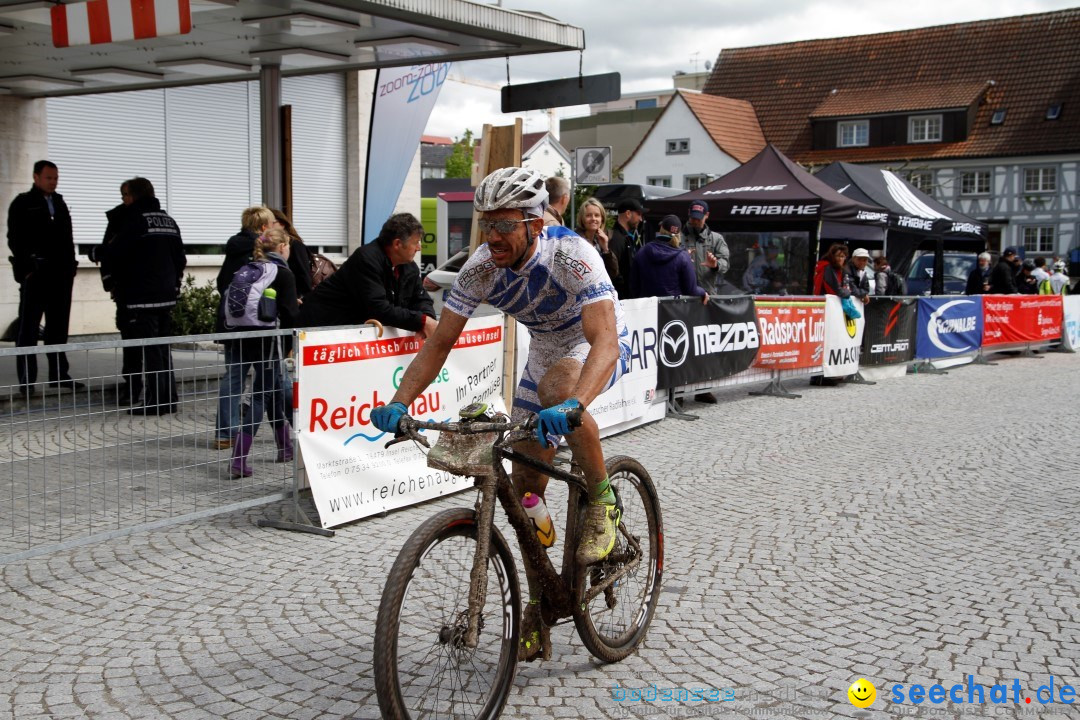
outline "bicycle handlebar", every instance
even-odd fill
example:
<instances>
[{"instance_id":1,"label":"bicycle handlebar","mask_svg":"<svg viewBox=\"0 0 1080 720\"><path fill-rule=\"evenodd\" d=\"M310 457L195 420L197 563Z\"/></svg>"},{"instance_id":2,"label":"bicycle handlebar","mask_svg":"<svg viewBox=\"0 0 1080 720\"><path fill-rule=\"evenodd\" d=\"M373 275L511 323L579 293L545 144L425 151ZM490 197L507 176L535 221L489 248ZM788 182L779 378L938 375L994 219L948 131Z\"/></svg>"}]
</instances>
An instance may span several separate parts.
<instances>
[{"instance_id":1,"label":"bicycle handlebar","mask_svg":"<svg viewBox=\"0 0 1080 720\"><path fill-rule=\"evenodd\" d=\"M537 429L537 417L534 413L524 422L515 423L505 416L501 420L444 422L434 421L418 421L406 415L399 422L399 434L385 444L384 449L398 443L413 440L430 449L430 444L420 431L425 430L446 431L465 434L477 434L499 432L508 434L517 431L530 435ZM580 407L567 414L568 423L573 429L582 426L584 407Z\"/></svg>"}]
</instances>

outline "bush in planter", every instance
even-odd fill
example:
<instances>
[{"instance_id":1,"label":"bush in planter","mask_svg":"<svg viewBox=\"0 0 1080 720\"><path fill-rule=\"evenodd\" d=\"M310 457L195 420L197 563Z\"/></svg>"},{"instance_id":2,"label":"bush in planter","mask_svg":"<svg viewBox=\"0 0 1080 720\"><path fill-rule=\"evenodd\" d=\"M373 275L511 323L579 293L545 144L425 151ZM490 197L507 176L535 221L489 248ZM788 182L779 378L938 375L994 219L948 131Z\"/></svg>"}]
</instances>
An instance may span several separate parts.
<instances>
[{"instance_id":1,"label":"bush in planter","mask_svg":"<svg viewBox=\"0 0 1080 720\"><path fill-rule=\"evenodd\" d=\"M185 278L180 295L172 312L173 329L174 335L194 335L214 333L220 298L213 280L208 280L205 286L196 287L194 275L188 274Z\"/></svg>"}]
</instances>

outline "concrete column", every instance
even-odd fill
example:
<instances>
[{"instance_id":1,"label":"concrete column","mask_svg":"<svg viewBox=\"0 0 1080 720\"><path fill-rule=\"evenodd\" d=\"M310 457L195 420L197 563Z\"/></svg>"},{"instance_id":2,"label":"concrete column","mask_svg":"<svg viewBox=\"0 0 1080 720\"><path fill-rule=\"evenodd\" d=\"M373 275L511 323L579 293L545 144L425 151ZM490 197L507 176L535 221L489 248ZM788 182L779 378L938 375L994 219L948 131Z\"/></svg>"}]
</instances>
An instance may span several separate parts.
<instances>
[{"instance_id":1,"label":"concrete column","mask_svg":"<svg viewBox=\"0 0 1080 720\"><path fill-rule=\"evenodd\" d=\"M262 164L262 202L269 207L281 208L283 195L283 173L281 106L281 65L262 65L260 71L260 110L262 146L261 150Z\"/></svg>"},{"instance_id":2,"label":"concrete column","mask_svg":"<svg viewBox=\"0 0 1080 720\"><path fill-rule=\"evenodd\" d=\"M0 255L0 333L16 318L18 313L18 286L14 281L8 258L9 254L6 242L7 214L9 207L15 196L30 189L33 181L33 166L36 161L48 158L46 99L27 99L11 96L0 96L0 226L3 230L4 240L3 251Z\"/></svg>"}]
</instances>

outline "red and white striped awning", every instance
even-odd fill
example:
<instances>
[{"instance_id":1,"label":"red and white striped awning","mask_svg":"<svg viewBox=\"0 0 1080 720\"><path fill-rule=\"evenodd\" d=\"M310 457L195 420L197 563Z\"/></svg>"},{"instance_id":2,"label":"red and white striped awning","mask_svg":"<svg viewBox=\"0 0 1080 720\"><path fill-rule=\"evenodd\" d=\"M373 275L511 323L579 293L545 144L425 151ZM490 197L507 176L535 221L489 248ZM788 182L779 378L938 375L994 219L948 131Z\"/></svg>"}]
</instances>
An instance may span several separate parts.
<instances>
[{"instance_id":1,"label":"red and white striped awning","mask_svg":"<svg viewBox=\"0 0 1080 720\"><path fill-rule=\"evenodd\" d=\"M57 48L186 34L191 31L191 14L189 0L93 0L87 2L56 5L51 10L53 44Z\"/></svg>"}]
</instances>

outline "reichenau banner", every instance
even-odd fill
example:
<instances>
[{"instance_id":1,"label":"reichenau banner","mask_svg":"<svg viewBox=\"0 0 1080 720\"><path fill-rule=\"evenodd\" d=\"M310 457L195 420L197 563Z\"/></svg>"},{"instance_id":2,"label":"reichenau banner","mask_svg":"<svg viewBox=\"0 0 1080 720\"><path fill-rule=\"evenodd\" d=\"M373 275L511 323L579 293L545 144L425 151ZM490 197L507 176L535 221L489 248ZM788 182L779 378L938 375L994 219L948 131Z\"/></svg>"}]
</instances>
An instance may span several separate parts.
<instances>
[{"instance_id":1,"label":"reichenau banner","mask_svg":"<svg viewBox=\"0 0 1080 720\"><path fill-rule=\"evenodd\" d=\"M658 389L668 389L728 377L749 368L757 355L760 342L753 297L713 299L706 306L698 298L666 300L658 304Z\"/></svg>"}]
</instances>

